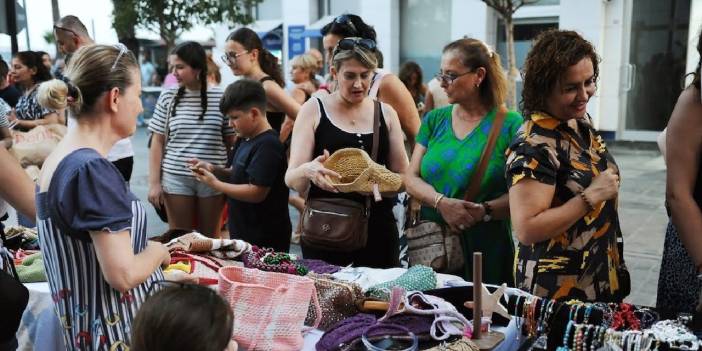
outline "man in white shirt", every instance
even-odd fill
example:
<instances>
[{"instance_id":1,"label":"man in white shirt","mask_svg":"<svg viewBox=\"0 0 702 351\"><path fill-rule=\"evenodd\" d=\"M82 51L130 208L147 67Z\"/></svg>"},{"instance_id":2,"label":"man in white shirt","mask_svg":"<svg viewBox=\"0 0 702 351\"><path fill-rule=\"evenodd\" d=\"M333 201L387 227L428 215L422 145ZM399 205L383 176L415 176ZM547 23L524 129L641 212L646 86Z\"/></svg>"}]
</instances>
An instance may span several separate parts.
<instances>
[{"instance_id":1,"label":"man in white shirt","mask_svg":"<svg viewBox=\"0 0 702 351\"><path fill-rule=\"evenodd\" d=\"M66 56L66 64L68 65L71 55L81 47L94 44L93 40L91 39L85 26L76 16L68 15L61 18L54 26L53 32L57 42L60 52ZM126 138L117 142L110 151L106 157L111 162L117 167L122 174L126 182L130 181L132 171L134 162L133 156L134 154L130 138ZM68 129L75 127L75 122L73 118L68 118Z\"/></svg>"}]
</instances>

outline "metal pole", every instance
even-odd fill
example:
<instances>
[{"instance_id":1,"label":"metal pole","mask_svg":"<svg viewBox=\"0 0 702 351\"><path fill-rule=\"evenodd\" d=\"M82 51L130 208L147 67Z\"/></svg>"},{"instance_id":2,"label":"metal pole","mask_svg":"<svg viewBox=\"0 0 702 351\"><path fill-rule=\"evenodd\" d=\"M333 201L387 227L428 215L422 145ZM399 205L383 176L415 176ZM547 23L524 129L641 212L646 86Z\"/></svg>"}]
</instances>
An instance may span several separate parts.
<instances>
[{"instance_id":1,"label":"metal pole","mask_svg":"<svg viewBox=\"0 0 702 351\"><path fill-rule=\"evenodd\" d=\"M25 15L25 33L27 46L27 50L31 50L29 32L28 34L29 30L28 16ZM25 13L27 8L26 4L26 0L22 0L25 11Z\"/></svg>"},{"instance_id":2,"label":"metal pole","mask_svg":"<svg viewBox=\"0 0 702 351\"><path fill-rule=\"evenodd\" d=\"M16 11L15 0L6 0L6 17L7 21L8 33L11 39L11 47L12 55L15 55L18 51L17 32Z\"/></svg>"}]
</instances>

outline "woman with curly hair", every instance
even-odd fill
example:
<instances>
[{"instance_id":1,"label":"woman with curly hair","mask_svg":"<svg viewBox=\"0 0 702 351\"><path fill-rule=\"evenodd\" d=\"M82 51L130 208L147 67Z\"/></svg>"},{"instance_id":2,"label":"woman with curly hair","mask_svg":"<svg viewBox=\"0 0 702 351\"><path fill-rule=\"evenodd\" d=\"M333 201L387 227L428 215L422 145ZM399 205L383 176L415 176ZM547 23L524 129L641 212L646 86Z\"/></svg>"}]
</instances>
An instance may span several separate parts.
<instances>
[{"instance_id":1,"label":"woman with curly hair","mask_svg":"<svg viewBox=\"0 0 702 351\"><path fill-rule=\"evenodd\" d=\"M623 263L623 247L617 209L617 198L619 187L619 170L587 113L587 103L596 90L599 59L592 44L573 31L549 30L538 35L527 57L524 68L524 87L522 95L522 108L526 121L509 148L506 172L510 183L509 200L512 223L519 242L515 274L517 287L544 298L618 302L628 295L628 274Z\"/></svg>"}]
</instances>

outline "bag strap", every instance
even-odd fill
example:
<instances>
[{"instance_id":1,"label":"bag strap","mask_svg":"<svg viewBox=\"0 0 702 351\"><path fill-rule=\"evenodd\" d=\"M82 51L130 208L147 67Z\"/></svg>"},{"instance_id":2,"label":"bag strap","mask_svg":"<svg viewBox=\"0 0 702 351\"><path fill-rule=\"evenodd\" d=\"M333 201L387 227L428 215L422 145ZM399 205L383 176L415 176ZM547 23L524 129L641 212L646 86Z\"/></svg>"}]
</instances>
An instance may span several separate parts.
<instances>
[{"instance_id":1,"label":"bag strap","mask_svg":"<svg viewBox=\"0 0 702 351\"><path fill-rule=\"evenodd\" d=\"M494 150L495 145L503 124L507 111L506 106L502 105L499 107L493 122L487 142L481 155L477 170L471 177L467 190L464 196L464 201L473 201L477 196L480 190L480 184L482 180L490 158Z\"/></svg>"},{"instance_id":2,"label":"bag strap","mask_svg":"<svg viewBox=\"0 0 702 351\"><path fill-rule=\"evenodd\" d=\"M377 162L379 143L380 135L379 137L380 117L381 119L382 106L380 102L374 99L374 110L373 133L373 137L371 155L371 159L375 162ZM365 202L365 213L367 217L370 211L371 203L371 195L367 195ZM381 199L376 199L377 202Z\"/></svg>"}]
</instances>

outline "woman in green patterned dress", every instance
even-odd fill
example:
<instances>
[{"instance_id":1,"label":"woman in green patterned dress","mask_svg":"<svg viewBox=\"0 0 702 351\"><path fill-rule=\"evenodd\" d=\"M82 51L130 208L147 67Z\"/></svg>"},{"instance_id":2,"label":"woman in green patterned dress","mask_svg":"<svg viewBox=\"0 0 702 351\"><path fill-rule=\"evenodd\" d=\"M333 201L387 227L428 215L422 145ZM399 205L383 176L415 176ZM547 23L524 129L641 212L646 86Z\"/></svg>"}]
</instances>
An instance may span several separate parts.
<instances>
[{"instance_id":1,"label":"woman in green patterned dress","mask_svg":"<svg viewBox=\"0 0 702 351\"><path fill-rule=\"evenodd\" d=\"M491 50L480 40L465 38L453 42L444 47L440 73L437 77L448 96L451 105L430 111L422 122L405 180L407 191L423 203L421 219L428 220L447 225L450 230L459 234L466 258L463 275L466 279L472 279L472 252L483 252L483 281L487 283L513 285L513 267L514 249L510 228L507 186L504 174L505 151L523 121L518 112L508 111L474 202L467 202L462 200L468 187L468 183L477 167L498 109L503 104L507 88L498 54Z\"/></svg>"}]
</instances>

